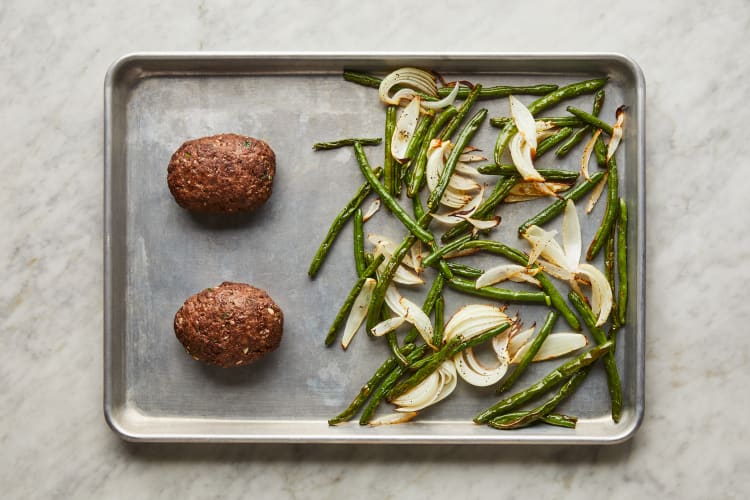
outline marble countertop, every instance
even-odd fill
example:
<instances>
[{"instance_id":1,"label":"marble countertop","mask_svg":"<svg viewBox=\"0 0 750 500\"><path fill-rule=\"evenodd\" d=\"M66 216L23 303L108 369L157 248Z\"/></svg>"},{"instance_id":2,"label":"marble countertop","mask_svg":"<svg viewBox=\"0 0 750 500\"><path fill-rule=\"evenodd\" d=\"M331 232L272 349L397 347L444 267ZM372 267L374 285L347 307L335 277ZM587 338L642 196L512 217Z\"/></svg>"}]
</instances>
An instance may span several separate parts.
<instances>
[{"instance_id":1,"label":"marble countertop","mask_svg":"<svg viewBox=\"0 0 750 500\"><path fill-rule=\"evenodd\" d=\"M750 280L750 239L746 214L750 63L750 4L742 0L695 3L639 1L607 3L608 13L590 2L518 2L500 7L498 2L480 1L456 14L433 3L429 11L404 2L367 2L355 7L346 2L151 2L73 2L67 7L50 7L48 2L11 0L0 3L0 64L2 153L0 182L2 287L0 291L0 328L4 356L0 365L0 490L5 498L390 498L406 497L487 498L487 494L512 498L581 498L606 491L611 500L646 495L656 498L747 498L750 494L750 454L744 416L750 413L750 398L740 396L750 384L748 328L750 315L744 284ZM147 50L323 50L614 51L628 54L642 66L647 80L648 290L646 413L641 430L624 445L604 447L319 446L139 445L123 442L107 428L102 413L102 83L107 66L124 53ZM413 32L390 21L397 10L421 28Z\"/></svg>"}]
</instances>

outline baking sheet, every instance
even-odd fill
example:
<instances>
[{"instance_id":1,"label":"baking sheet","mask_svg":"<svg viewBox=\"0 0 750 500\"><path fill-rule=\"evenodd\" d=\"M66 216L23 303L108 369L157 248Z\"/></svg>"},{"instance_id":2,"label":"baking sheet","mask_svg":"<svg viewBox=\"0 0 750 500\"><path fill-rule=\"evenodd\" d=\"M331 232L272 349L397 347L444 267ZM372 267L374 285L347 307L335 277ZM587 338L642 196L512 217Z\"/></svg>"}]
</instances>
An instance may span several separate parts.
<instances>
[{"instance_id":1,"label":"baking sheet","mask_svg":"<svg viewBox=\"0 0 750 500\"><path fill-rule=\"evenodd\" d=\"M128 55L114 63L105 81L105 379L104 412L109 425L125 439L154 441L512 443L617 443L630 437L641 423L644 399L645 268L644 83L639 69L630 59L614 54L295 54L183 53ZM621 192L630 206L629 243L630 306L627 326L619 333L617 357L623 383L624 409L620 423L611 422L605 378L599 365L560 410L581 417L575 431L540 425L507 433L472 424L470 417L498 399L492 392L461 383L453 395L409 424L371 428L352 423L330 428L325 421L342 410L388 353L385 343L359 334L347 352L322 346L325 333L354 279L350 225L344 230L315 281L308 280L306 269L330 222L362 182L351 148L313 153L313 142L352 136L382 136L384 114L375 90L345 82L341 77L343 67L383 73L404 65L432 68L447 76L489 84L567 83L605 75L610 78L602 116L611 122L620 103L630 106L624 142L618 152ZM176 206L166 185L166 167L172 153L186 139L232 131L266 140L278 155L273 197L263 209L248 216L232 219L193 215ZM189 358L173 335L173 315L188 296L225 280L247 282L266 289L285 312L284 340L278 352L248 367L229 369L210 368ZM519 223L548 202L542 201L503 206L503 223L490 237L524 248L514 233ZM405 230L383 209L366 225L366 232L382 232L399 241ZM490 157L497 131L486 123L472 142ZM602 199L592 216L581 215L584 244L592 238L605 204ZM521 389L557 365L554 361L535 364L516 385ZM527 324L543 319L545 308L513 305ZM584 96L549 110L544 115L564 114L565 104L590 109L591 96ZM480 102L494 116L507 115L507 99ZM462 304L477 300L448 292L446 317ZM374 165L382 161L382 146L366 149ZM580 152L573 152L564 162L565 168L576 169ZM550 154L536 166L551 165ZM559 227L560 218L548 225Z\"/></svg>"}]
</instances>

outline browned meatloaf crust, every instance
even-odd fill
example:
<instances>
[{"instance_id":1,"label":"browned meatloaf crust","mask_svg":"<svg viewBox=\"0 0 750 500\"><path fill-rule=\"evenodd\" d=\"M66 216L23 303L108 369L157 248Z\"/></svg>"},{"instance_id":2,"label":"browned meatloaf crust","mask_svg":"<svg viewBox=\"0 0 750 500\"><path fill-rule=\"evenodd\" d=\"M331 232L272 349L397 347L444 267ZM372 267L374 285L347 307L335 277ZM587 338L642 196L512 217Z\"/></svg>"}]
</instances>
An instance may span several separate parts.
<instances>
[{"instance_id":1,"label":"browned meatloaf crust","mask_svg":"<svg viewBox=\"0 0 750 500\"><path fill-rule=\"evenodd\" d=\"M266 142L251 137L235 134L222 134L187 141L172 155L168 168L167 180L169 188L177 203L184 208L194 212L227 214L252 211L267 201L271 195L276 166L275 154Z\"/></svg>"},{"instance_id":2,"label":"browned meatloaf crust","mask_svg":"<svg viewBox=\"0 0 750 500\"><path fill-rule=\"evenodd\" d=\"M244 283L225 282L217 287L206 289L188 298L175 315L174 328L177 337L187 351L194 359L222 367L229 367L245 365L264 356L278 347L281 341L283 329L283 314L281 310L265 291Z\"/></svg>"}]
</instances>

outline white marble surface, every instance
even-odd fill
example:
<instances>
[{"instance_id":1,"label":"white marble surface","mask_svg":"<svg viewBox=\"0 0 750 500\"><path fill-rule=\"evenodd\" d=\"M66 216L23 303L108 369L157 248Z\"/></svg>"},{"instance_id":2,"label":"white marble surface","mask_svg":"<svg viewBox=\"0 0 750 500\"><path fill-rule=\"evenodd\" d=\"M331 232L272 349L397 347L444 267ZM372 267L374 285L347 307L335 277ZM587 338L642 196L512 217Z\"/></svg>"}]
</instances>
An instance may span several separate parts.
<instances>
[{"instance_id":1,"label":"white marble surface","mask_svg":"<svg viewBox=\"0 0 750 500\"><path fill-rule=\"evenodd\" d=\"M477 2L444 9L433 3L418 7L407 2L369 2L356 8L341 2L253 2L78 2L60 8L39 0L6 0L0 4L0 128L3 153L0 162L0 257L3 285L0 289L0 327L3 357L0 365L0 491L4 498L402 498L582 498L607 492L608 498L747 498L750 494L750 452L748 448L748 327L750 319L746 288L750 276L747 199L748 124L750 120L750 3L742 0L713 2L608 1L609 13L591 2ZM648 240L647 407L644 425L632 441L620 446L591 448L319 446L134 445L120 441L107 427L102 416L102 80L107 67L116 57L133 50L334 50L619 51L634 57L645 71L648 89ZM417 20L400 27L391 21L396 10Z\"/></svg>"}]
</instances>

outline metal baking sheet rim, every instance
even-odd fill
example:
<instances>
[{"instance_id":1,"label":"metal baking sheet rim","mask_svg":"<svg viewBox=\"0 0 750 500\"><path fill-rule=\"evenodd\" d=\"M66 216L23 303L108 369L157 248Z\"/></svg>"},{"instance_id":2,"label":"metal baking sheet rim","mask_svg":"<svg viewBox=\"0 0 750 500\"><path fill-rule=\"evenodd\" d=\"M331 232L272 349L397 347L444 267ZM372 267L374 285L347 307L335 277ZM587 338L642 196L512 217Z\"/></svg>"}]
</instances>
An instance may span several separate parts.
<instances>
[{"instance_id":1,"label":"metal baking sheet rim","mask_svg":"<svg viewBox=\"0 0 750 500\"><path fill-rule=\"evenodd\" d=\"M192 52L144 52L127 54L113 62L106 74L104 84L104 221L103 229L104 279L103 409L105 420L114 433L124 440L135 442L224 442L248 443L413 444L557 444L590 445L619 444L632 438L642 424L645 411L645 326L646 312L645 289L646 276L645 149L645 78L641 68L632 58L619 53L508 53L474 52L441 53L431 52ZM350 432L349 426L330 432L326 422L310 421L321 426L320 432L306 433L273 431L257 433L228 429L247 427L247 422L216 420L217 428L225 427L224 432L196 433L177 429L173 432L148 432L149 419L132 408L123 412L113 404L113 386L115 375L113 371L114 342L112 328L113 273L112 268L112 209L111 205L113 141L113 92L115 80L122 69L133 62L194 61L249 61L269 58L290 61L328 61L361 59L361 61L438 59L448 61L484 60L525 62L550 60L569 61L610 60L624 66L636 81L636 97L638 140L636 155L638 216L636 259L636 306L639 312L635 332L636 336L635 405L629 425L616 434L580 436L530 436L505 433L489 436L472 436L468 434L415 434L380 436L359 432ZM253 422L261 425L298 427L303 421ZM429 429L430 423L421 424ZM467 429L474 425L467 422Z\"/></svg>"}]
</instances>

